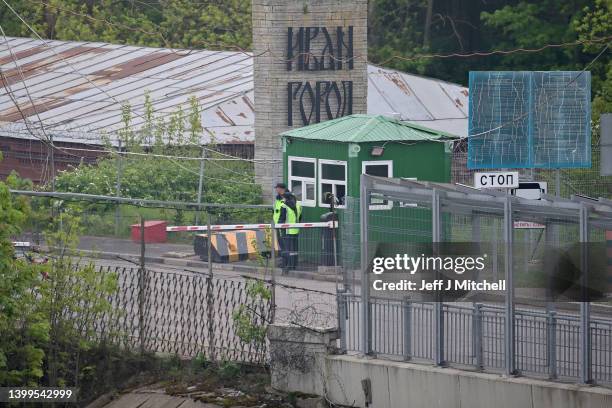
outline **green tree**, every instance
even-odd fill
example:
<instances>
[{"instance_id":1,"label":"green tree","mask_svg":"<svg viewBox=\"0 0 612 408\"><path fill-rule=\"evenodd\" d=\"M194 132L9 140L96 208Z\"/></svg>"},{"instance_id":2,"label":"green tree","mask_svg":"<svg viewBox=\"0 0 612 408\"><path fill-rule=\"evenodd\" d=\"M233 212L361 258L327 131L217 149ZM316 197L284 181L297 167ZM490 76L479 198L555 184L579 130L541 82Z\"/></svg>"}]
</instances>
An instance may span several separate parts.
<instances>
[{"instance_id":1,"label":"green tree","mask_svg":"<svg viewBox=\"0 0 612 408\"><path fill-rule=\"evenodd\" d=\"M15 200L11 197L7 184L0 182L0 334L0 386L17 385L36 385L43 376L44 349L49 337L49 324L35 303L40 290L40 267L27 263L21 259L16 259L11 238L19 233L29 211L25 200Z\"/></svg>"},{"instance_id":2,"label":"green tree","mask_svg":"<svg viewBox=\"0 0 612 408\"><path fill-rule=\"evenodd\" d=\"M57 208L59 213L54 217L45 235L45 242L52 250L52 259L48 278L41 287L39 305L47 320L49 329L49 342L47 346L47 377L49 386L57 386L78 385L82 355L95 345L94 328L97 321L103 313L111 311L111 305L106 298L117 290L116 275L108 273L99 273L93 263L79 259L77 248L82 229L79 215L80 209L78 205L61 205Z\"/></svg>"},{"instance_id":3,"label":"green tree","mask_svg":"<svg viewBox=\"0 0 612 408\"><path fill-rule=\"evenodd\" d=\"M251 41L250 26L250 0L179 0L159 1L63 0L17 0L10 2L17 12L44 38L81 41L99 41L140 45L172 47L221 49L249 47ZM0 11L0 23L9 35L31 37L33 33L4 6Z\"/></svg>"},{"instance_id":4,"label":"green tree","mask_svg":"<svg viewBox=\"0 0 612 408\"><path fill-rule=\"evenodd\" d=\"M595 123L598 123L600 114L606 112L612 112L612 65L610 55L612 53L608 47L607 52L601 55L599 59L589 68L593 75L593 113L592 118ZM601 38L612 33L612 2L608 0L597 0L592 4L584 9L584 15L582 19L576 22L575 27L581 40L587 40L595 38ZM605 45L603 44L585 44L583 50L585 53L596 54L600 53ZM596 125L594 136L598 136L598 128Z\"/></svg>"},{"instance_id":5,"label":"green tree","mask_svg":"<svg viewBox=\"0 0 612 408\"><path fill-rule=\"evenodd\" d=\"M37 216L26 197L12 198L8 188L25 188L29 183L12 174L5 183L0 182L0 334L0 386L78 385L82 369L80 365L82 355L97 345L93 331L95 323L102 313L110 311L108 296L116 291L116 275L98 272L92 264L79 264L76 248L81 230L78 206L64 205L60 202L48 202L56 207L57 213L52 219L46 218L47 224L45 241L50 250L50 262L46 264L36 264L15 256L12 240L20 234L28 219Z\"/></svg>"}]
</instances>

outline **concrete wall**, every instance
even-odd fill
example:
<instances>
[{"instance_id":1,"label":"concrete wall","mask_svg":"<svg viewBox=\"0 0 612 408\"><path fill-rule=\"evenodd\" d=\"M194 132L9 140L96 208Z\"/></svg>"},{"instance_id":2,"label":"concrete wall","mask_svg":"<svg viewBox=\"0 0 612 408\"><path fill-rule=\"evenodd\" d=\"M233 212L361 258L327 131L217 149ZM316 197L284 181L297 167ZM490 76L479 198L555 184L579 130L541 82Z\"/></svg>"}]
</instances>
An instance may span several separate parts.
<instances>
[{"instance_id":1,"label":"concrete wall","mask_svg":"<svg viewBox=\"0 0 612 408\"><path fill-rule=\"evenodd\" d=\"M273 387L285 391L294 391L325 396L334 403L347 406L366 407L363 380L369 379L371 386L371 407L378 408L605 408L612 407L612 389L567 384L524 378L509 378L498 375L466 371L462 370L344 355L331 355L332 350L331 341L336 337L331 330L311 330L299 327L284 326L280 329L272 326L269 333Z\"/></svg>"},{"instance_id":2,"label":"concrete wall","mask_svg":"<svg viewBox=\"0 0 612 408\"><path fill-rule=\"evenodd\" d=\"M253 0L252 7L255 98L255 158L268 160L272 159L279 160L278 164L262 163L256 165L256 177L264 188L264 195L271 196L272 185L282 179L282 154L279 134L291 128L303 126L297 101L292 101L293 113L293 126L288 125L288 83L293 82L308 82L314 86L317 81L352 81L352 113L366 113L367 107L367 0ZM341 69L299 70L295 53L291 69L287 67L288 28L292 27L295 33L301 27L312 27L327 28L335 45L337 27L342 27L346 35L350 26L353 26L353 65L350 69L345 52ZM323 52L324 35L318 35L312 44L311 51L316 56ZM328 119L325 110L320 107L321 121ZM309 123L315 123L314 117Z\"/></svg>"},{"instance_id":3,"label":"concrete wall","mask_svg":"<svg viewBox=\"0 0 612 408\"><path fill-rule=\"evenodd\" d=\"M350 405L355 401L357 407L365 407L361 379L369 378L372 384L372 407L381 408L393 407L426 408L600 408L612 406L612 390L596 387L585 387L572 384L563 384L525 378L506 378L499 375L471 372L454 369L362 358L353 356L326 356L324 365L327 378L327 396L334 402Z\"/></svg>"}]
</instances>

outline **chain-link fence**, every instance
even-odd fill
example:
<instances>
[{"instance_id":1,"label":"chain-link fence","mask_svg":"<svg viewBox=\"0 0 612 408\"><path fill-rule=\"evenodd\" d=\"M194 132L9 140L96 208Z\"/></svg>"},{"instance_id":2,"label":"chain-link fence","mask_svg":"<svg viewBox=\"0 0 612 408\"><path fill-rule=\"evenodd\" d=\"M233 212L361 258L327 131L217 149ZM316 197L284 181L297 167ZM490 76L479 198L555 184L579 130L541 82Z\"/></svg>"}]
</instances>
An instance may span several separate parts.
<instances>
[{"instance_id":1,"label":"chain-link fence","mask_svg":"<svg viewBox=\"0 0 612 408\"><path fill-rule=\"evenodd\" d=\"M360 285L347 286L347 291L339 295L339 310L343 349L384 357L420 361L432 361L440 365L470 366L480 369L601 383L612 383L612 310L606 297L612 290L605 245L612 235L612 206L610 201L579 198L563 199L525 200L494 191L484 192L461 186L362 176L360 207L368 206L371 200L387 200L389 209L360 212ZM375 259L394 259L399 253L425 259L429 254L454 248L466 255L473 253L485 257L484 267L476 274L467 274L452 281L501 282L505 285L489 290L471 288L444 292L396 290L380 290L382 283L401 283L406 276L395 264L381 273L373 272Z\"/></svg>"},{"instance_id":2,"label":"chain-link fence","mask_svg":"<svg viewBox=\"0 0 612 408\"><path fill-rule=\"evenodd\" d=\"M253 296L249 292L249 282L245 280L221 278L205 274L182 271L169 272L118 266L98 267L98 274L111 276L116 279L117 287L108 297L111 308L103 313L87 316L94 330L96 340L109 342L136 351L173 354L183 357L203 357L210 361L236 361L262 364L266 362L267 354L265 341L245 341L238 336L240 328L235 318L236 312L244 308L251 312L253 325L265 326L271 319L272 308L271 299Z\"/></svg>"}]
</instances>

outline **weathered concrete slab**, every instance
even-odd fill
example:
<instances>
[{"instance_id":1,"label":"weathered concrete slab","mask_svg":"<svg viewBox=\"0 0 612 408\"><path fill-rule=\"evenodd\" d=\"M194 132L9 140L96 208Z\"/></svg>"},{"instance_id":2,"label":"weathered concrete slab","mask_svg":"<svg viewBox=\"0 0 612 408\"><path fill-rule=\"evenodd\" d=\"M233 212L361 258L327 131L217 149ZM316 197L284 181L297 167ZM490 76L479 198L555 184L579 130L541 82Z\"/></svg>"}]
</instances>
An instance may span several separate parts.
<instances>
[{"instance_id":1,"label":"weathered concrete slab","mask_svg":"<svg viewBox=\"0 0 612 408\"><path fill-rule=\"evenodd\" d=\"M141 391L137 391L125 394L103 406L105 408L178 408L179 406L182 408L221 408L217 405L195 401L189 398L170 396L156 390L145 390Z\"/></svg>"}]
</instances>

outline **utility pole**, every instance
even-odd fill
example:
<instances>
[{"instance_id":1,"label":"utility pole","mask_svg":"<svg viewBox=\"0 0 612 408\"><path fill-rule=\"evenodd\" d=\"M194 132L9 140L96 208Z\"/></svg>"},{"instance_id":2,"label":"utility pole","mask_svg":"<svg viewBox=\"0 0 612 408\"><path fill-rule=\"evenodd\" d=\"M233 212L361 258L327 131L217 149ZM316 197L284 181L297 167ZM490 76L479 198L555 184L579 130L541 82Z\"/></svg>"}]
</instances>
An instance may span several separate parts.
<instances>
[{"instance_id":1,"label":"utility pole","mask_svg":"<svg viewBox=\"0 0 612 408\"><path fill-rule=\"evenodd\" d=\"M206 150L205 146L202 146L202 150L200 163L199 178L198 190L197 199L197 203L200 204L202 199L203 186L203 182L205 162L206 154ZM200 209L198 208L197 212L196 210L195 223L197 225L199 225L199 213Z\"/></svg>"},{"instance_id":2,"label":"utility pole","mask_svg":"<svg viewBox=\"0 0 612 408\"><path fill-rule=\"evenodd\" d=\"M53 141L53 135L49 134L50 143L49 147L50 151L50 164L51 168L50 172L52 191L56 192L55 191L55 168L54 151L55 149Z\"/></svg>"},{"instance_id":3,"label":"utility pole","mask_svg":"<svg viewBox=\"0 0 612 408\"><path fill-rule=\"evenodd\" d=\"M122 148L122 144L119 138L118 145L118 150L119 154L118 155L117 168L116 191L116 197L121 197L121 180L123 168ZM117 202L115 212L115 236L119 236L120 216L121 218L120 210L120 206Z\"/></svg>"}]
</instances>

